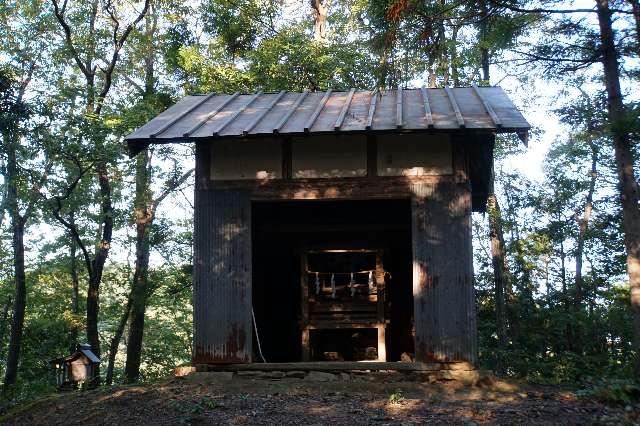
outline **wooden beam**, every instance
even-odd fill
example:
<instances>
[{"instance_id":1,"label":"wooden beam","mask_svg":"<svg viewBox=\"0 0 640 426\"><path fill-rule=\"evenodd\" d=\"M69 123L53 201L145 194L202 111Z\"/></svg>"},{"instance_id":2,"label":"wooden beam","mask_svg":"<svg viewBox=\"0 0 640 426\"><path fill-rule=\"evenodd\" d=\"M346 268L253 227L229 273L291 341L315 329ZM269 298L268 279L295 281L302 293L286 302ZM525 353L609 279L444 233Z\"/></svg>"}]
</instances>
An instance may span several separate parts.
<instances>
[{"instance_id":1,"label":"wooden beam","mask_svg":"<svg viewBox=\"0 0 640 426\"><path fill-rule=\"evenodd\" d=\"M449 87L445 87L445 91L448 97L456 116L458 124L460 128L464 128L465 127L465 123L462 115L458 105L453 94L453 93Z\"/></svg>"},{"instance_id":2,"label":"wooden beam","mask_svg":"<svg viewBox=\"0 0 640 426\"><path fill-rule=\"evenodd\" d=\"M218 129L213 132L213 136L217 136L221 133L224 128L232 122L263 93L260 91L252 96L247 103L238 110L231 115L226 120Z\"/></svg>"},{"instance_id":3,"label":"wooden beam","mask_svg":"<svg viewBox=\"0 0 640 426\"><path fill-rule=\"evenodd\" d=\"M493 108L484 97L476 84L473 84L472 86L476 95L482 102L485 109L490 116L494 124L498 128L502 128L502 123L500 119L497 115Z\"/></svg>"},{"instance_id":4,"label":"wooden beam","mask_svg":"<svg viewBox=\"0 0 640 426\"><path fill-rule=\"evenodd\" d=\"M293 233L316 232L322 233L327 232L344 232L359 231L374 232L405 231L410 230L410 224L398 224L394 225L384 224L369 225L365 224L335 225L299 225L285 225L279 224L271 226L266 225L262 226L254 226L255 229L265 233Z\"/></svg>"},{"instance_id":5,"label":"wooden beam","mask_svg":"<svg viewBox=\"0 0 640 426\"><path fill-rule=\"evenodd\" d=\"M324 107L330 96L332 91L330 88L325 94L311 116L308 120L304 127L304 132L307 133L309 132L316 120L319 115Z\"/></svg>"},{"instance_id":6,"label":"wooden beam","mask_svg":"<svg viewBox=\"0 0 640 426\"><path fill-rule=\"evenodd\" d=\"M427 128L431 128L430 129L434 127L433 119L431 109L428 97L427 89L423 87L420 89L423 101L425 113L425 121L426 119Z\"/></svg>"},{"instance_id":7,"label":"wooden beam","mask_svg":"<svg viewBox=\"0 0 640 426\"><path fill-rule=\"evenodd\" d=\"M285 95L286 91L279 91L279 93L269 105L262 112L258 114L255 118L243 131L243 135L247 135L270 111L281 98Z\"/></svg>"},{"instance_id":8,"label":"wooden beam","mask_svg":"<svg viewBox=\"0 0 640 426\"><path fill-rule=\"evenodd\" d=\"M175 118L164 125L149 136L151 138L155 138L162 133L199 107L214 96L215 96L215 92L212 92L204 97L189 108L184 112Z\"/></svg>"},{"instance_id":9,"label":"wooden beam","mask_svg":"<svg viewBox=\"0 0 640 426\"><path fill-rule=\"evenodd\" d=\"M420 371L438 371L442 370L461 371L470 371L475 370L473 366L466 362L436 362L432 363L410 362L350 361L339 361L335 362L302 362L280 363L260 363L207 365L207 369L211 371L289 371L293 370L300 371L352 371L375 370Z\"/></svg>"},{"instance_id":10,"label":"wooden beam","mask_svg":"<svg viewBox=\"0 0 640 426\"><path fill-rule=\"evenodd\" d=\"M210 189L237 189L242 188L250 191L252 200L258 201L281 200L317 200L342 199L349 200L409 198L413 196L416 185L426 185L441 186L447 183L455 183L455 175L439 175L437 176L367 177L349 178L283 179L275 179L266 181L245 179L239 180L209 181ZM460 183L464 186L468 183Z\"/></svg>"},{"instance_id":11,"label":"wooden beam","mask_svg":"<svg viewBox=\"0 0 640 426\"><path fill-rule=\"evenodd\" d=\"M183 137L188 137L205 124L229 104L239 96L240 92L236 92L226 100L207 115L204 120L202 120L188 131L183 134Z\"/></svg>"},{"instance_id":12,"label":"wooden beam","mask_svg":"<svg viewBox=\"0 0 640 426\"><path fill-rule=\"evenodd\" d=\"M375 111L376 107L378 90L374 90L372 93L369 109L368 113L367 120L365 127L366 130L371 130Z\"/></svg>"},{"instance_id":13,"label":"wooden beam","mask_svg":"<svg viewBox=\"0 0 640 426\"><path fill-rule=\"evenodd\" d=\"M334 128L335 131L339 131L345 118L348 111L354 95L355 91L356 90L352 88L348 94L346 99L339 116L335 123Z\"/></svg>"},{"instance_id":14,"label":"wooden beam","mask_svg":"<svg viewBox=\"0 0 640 426\"><path fill-rule=\"evenodd\" d=\"M401 129L403 125L403 91L400 85L397 89L396 104L396 127L397 129Z\"/></svg>"},{"instance_id":15,"label":"wooden beam","mask_svg":"<svg viewBox=\"0 0 640 426\"><path fill-rule=\"evenodd\" d=\"M292 106L290 110L285 113L285 114L273 129L273 133L276 134L279 132L289 119L296 111L299 106L303 101L306 97L310 90L306 90L299 95L295 102Z\"/></svg>"}]
</instances>

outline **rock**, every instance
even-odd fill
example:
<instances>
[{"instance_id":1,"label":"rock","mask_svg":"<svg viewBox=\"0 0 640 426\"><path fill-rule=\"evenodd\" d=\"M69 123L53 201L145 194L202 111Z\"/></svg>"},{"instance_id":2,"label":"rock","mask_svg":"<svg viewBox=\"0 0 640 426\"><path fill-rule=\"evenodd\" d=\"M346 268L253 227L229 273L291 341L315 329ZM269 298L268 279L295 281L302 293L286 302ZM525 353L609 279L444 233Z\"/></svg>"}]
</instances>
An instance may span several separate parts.
<instances>
[{"instance_id":1,"label":"rock","mask_svg":"<svg viewBox=\"0 0 640 426\"><path fill-rule=\"evenodd\" d=\"M368 347L366 348L365 349L365 359L368 360L374 360L378 359L378 357L377 348L373 347Z\"/></svg>"},{"instance_id":2,"label":"rock","mask_svg":"<svg viewBox=\"0 0 640 426\"><path fill-rule=\"evenodd\" d=\"M318 371L311 371L306 375L305 380L314 381L324 382L333 381L337 381L338 377L335 375L331 373L322 372Z\"/></svg>"},{"instance_id":3,"label":"rock","mask_svg":"<svg viewBox=\"0 0 640 426\"><path fill-rule=\"evenodd\" d=\"M260 371L238 371L237 374L238 376L243 377L258 377L262 375L262 372Z\"/></svg>"},{"instance_id":4,"label":"rock","mask_svg":"<svg viewBox=\"0 0 640 426\"><path fill-rule=\"evenodd\" d=\"M480 378L481 380L481 374L476 370L472 371L449 371L448 378L446 379L455 380L465 384L473 384L477 383Z\"/></svg>"},{"instance_id":5,"label":"rock","mask_svg":"<svg viewBox=\"0 0 640 426\"><path fill-rule=\"evenodd\" d=\"M345 372L341 372L340 375L341 380L346 381L351 381L351 374Z\"/></svg>"},{"instance_id":6,"label":"rock","mask_svg":"<svg viewBox=\"0 0 640 426\"><path fill-rule=\"evenodd\" d=\"M260 377L260 378L267 379L279 379L285 377L285 373L281 371L266 371L268 372L263 372L263 373Z\"/></svg>"},{"instance_id":7,"label":"rock","mask_svg":"<svg viewBox=\"0 0 640 426\"><path fill-rule=\"evenodd\" d=\"M302 371L288 371L285 373L285 377L290 378L303 378L306 376L306 372Z\"/></svg>"},{"instance_id":8,"label":"rock","mask_svg":"<svg viewBox=\"0 0 640 426\"><path fill-rule=\"evenodd\" d=\"M408 352L403 352L401 355L401 362L410 363L414 362L414 358L413 358L412 354L406 353Z\"/></svg>"},{"instance_id":9,"label":"rock","mask_svg":"<svg viewBox=\"0 0 640 426\"><path fill-rule=\"evenodd\" d=\"M475 368L472 363L464 362L454 362L450 363L444 363L444 367L449 370L456 371L471 371L475 370Z\"/></svg>"},{"instance_id":10,"label":"rock","mask_svg":"<svg viewBox=\"0 0 640 426\"><path fill-rule=\"evenodd\" d=\"M183 377L188 375L196 371L195 367L189 366L179 366L174 368L174 376L177 377Z\"/></svg>"},{"instance_id":11,"label":"rock","mask_svg":"<svg viewBox=\"0 0 640 426\"><path fill-rule=\"evenodd\" d=\"M233 372L195 372L188 375L187 379L189 382L201 384L210 384L229 381L233 379Z\"/></svg>"},{"instance_id":12,"label":"rock","mask_svg":"<svg viewBox=\"0 0 640 426\"><path fill-rule=\"evenodd\" d=\"M334 351L330 351L326 352L323 352L323 354L324 360L329 361L344 361L344 360L343 356L339 353Z\"/></svg>"},{"instance_id":13,"label":"rock","mask_svg":"<svg viewBox=\"0 0 640 426\"><path fill-rule=\"evenodd\" d=\"M475 384L476 386L481 387L492 387L495 383L496 382L494 377L487 375L486 376L480 377ZM525 394L526 395L522 398L525 398L529 396Z\"/></svg>"}]
</instances>

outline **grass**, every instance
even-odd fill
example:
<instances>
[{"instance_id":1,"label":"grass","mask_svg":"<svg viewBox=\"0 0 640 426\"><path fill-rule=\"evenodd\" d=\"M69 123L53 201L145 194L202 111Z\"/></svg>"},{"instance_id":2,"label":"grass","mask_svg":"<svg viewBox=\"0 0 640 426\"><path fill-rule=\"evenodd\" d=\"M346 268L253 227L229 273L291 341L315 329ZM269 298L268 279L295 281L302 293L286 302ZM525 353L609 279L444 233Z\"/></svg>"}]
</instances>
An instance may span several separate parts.
<instances>
[{"instance_id":1,"label":"grass","mask_svg":"<svg viewBox=\"0 0 640 426\"><path fill-rule=\"evenodd\" d=\"M405 392L401 389L394 389L389 395L388 399L388 403L391 404L402 404L406 399Z\"/></svg>"}]
</instances>

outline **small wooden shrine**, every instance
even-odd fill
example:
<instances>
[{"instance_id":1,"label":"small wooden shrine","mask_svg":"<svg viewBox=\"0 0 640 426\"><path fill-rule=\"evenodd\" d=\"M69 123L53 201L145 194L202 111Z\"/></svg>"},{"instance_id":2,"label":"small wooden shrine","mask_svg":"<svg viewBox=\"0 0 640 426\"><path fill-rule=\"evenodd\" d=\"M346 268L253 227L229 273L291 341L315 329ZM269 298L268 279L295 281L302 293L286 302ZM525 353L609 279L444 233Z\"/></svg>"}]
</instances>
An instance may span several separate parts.
<instances>
[{"instance_id":1,"label":"small wooden shrine","mask_svg":"<svg viewBox=\"0 0 640 426\"><path fill-rule=\"evenodd\" d=\"M96 377L96 367L100 362L99 358L91 351L90 345L80 344L75 349L70 355L52 360L50 363L55 369L57 387L62 390L67 389L74 389L80 386L84 386L91 385Z\"/></svg>"},{"instance_id":2,"label":"small wooden shrine","mask_svg":"<svg viewBox=\"0 0 640 426\"><path fill-rule=\"evenodd\" d=\"M196 143L193 298L194 310L193 364L204 368L229 364L318 362L382 364L399 361L475 364L477 356L476 317L471 236L471 212L485 209L496 133L515 133L525 141L529 125L500 87L471 87L460 88L345 91L213 94L188 96L125 138L133 155L153 143Z\"/></svg>"},{"instance_id":3,"label":"small wooden shrine","mask_svg":"<svg viewBox=\"0 0 640 426\"><path fill-rule=\"evenodd\" d=\"M315 249L304 251L302 256L301 279L301 340L303 361L319 360L330 361L360 360L386 361L386 344L385 333L388 316L386 312L385 285L385 273L382 261L383 255L382 250L363 249Z\"/></svg>"}]
</instances>

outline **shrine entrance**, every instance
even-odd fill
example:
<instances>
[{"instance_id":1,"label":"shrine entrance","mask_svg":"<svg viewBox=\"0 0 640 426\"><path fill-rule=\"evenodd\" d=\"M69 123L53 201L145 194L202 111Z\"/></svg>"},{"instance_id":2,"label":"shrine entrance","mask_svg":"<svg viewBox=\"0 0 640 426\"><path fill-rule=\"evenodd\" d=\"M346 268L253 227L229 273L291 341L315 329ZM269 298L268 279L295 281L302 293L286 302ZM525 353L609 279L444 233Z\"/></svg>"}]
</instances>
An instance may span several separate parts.
<instances>
[{"instance_id":1,"label":"shrine entrance","mask_svg":"<svg viewBox=\"0 0 640 426\"><path fill-rule=\"evenodd\" d=\"M261 361L259 346L266 362L335 361L398 361L414 355L411 230L411 206L408 200L322 201L299 201L253 202L252 207L252 300L257 329L253 331L254 362Z\"/></svg>"}]
</instances>

